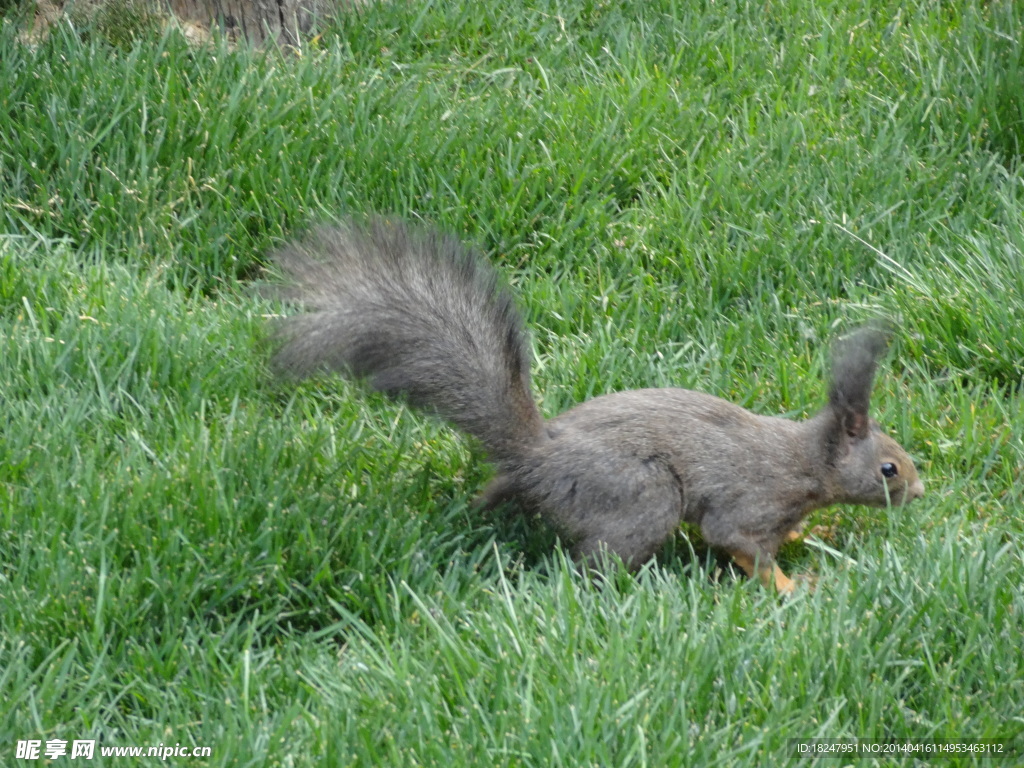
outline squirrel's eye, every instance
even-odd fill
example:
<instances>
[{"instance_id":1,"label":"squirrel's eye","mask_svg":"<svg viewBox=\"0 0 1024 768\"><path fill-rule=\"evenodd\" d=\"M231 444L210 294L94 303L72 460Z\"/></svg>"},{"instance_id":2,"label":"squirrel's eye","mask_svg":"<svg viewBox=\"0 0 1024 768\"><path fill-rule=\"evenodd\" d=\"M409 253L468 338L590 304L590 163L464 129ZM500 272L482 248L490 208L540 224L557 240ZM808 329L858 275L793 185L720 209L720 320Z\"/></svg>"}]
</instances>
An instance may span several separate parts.
<instances>
[{"instance_id":1,"label":"squirrel's eye","mask_svg":"<svg viewBox=\"0 0 1024 768\"><path fill-rule=\"evenodd\" d=\"M889 478L895 477L898 473L898 469L896 465L890 462L886 462L881 465L881 471L884 477Z\"/></svg>"}]
</instances>

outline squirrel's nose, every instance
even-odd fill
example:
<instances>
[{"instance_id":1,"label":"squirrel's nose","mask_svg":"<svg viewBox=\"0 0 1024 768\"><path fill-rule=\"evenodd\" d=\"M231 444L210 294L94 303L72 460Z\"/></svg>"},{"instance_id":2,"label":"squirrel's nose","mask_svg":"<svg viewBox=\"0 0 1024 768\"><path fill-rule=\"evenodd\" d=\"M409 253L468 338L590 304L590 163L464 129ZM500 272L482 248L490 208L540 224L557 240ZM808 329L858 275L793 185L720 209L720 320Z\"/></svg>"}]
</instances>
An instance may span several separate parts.
<instances>
[{"instance_id":1,"label":"squirrel's nose","mask_svg":"<svg viewBox=\"0 0 1024 768\"><path fill-rule=\"evenodd\" d=\"M924 483L919 477L913 484L908 487L906 496L908 500L923 498L924 494Z\"/></svg>"}]
</instances>

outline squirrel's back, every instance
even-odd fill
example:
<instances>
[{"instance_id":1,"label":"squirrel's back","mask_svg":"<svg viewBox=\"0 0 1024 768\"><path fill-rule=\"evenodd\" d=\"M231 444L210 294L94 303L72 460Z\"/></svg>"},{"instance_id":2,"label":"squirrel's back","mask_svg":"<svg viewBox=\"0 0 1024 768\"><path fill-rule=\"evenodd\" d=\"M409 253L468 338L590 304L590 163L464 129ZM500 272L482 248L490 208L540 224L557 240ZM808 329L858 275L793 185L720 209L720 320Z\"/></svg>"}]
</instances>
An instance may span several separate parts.
<instances>
[{"instance_id":1,"label":"squirrel's back","mask_svg":"<svg viewBox=\"0 0 1024 768\"><path fill-rule=\"evenodd\" d=\"M374 388L390 394L404 393L412 404L431 408L480 440L497 461L514 458L542 434L543 420L533 400L530 384L530 355L521 318L512 298L488 263L451 237L382 219L373 219L364 225L320 227L298 242L289 243L272 256L287 282L273 293L303 305L307 312L284 319L277 331L278 348L272 364L281 373L299 378L321 369L339 370L367 378Z\"/></svg>"}]
</instances>

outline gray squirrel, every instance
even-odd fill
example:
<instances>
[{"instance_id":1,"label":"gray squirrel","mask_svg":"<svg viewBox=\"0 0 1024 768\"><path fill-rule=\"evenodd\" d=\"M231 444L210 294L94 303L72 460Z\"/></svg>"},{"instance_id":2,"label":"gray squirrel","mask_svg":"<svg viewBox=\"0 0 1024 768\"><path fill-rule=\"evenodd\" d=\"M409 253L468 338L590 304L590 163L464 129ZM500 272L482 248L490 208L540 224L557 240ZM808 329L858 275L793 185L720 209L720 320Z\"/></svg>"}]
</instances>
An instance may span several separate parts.
<instances>
[{"instance_id":1,"label":"gray squirrel","mask_svg":"<svg viewBox=\"0 0 1024 768\"><path fill-rule=\"evenodd\" d=\"M650 559L684 522L697 526L708 544L729 554L747 574L787 595L796 587L774 561L781 543L798 537L804 518L813 510L835 504L898 505L923 496L924 486L909 455L868 416L869 400L877 364L889 345L886 332L868 325L836 343L827 405L805 421L758 415L712 395L678 388L644 389L601 395L546 421L539 412L530 387L530 353L522 320L512 297L488 263L448 235L379 218L364 222L320 227L271 256L285 278L268 292L307 310L279 322L272 366L285 377L302 377L325 368L367 378L373 388L436 412L481 442L498 472L479 500L485 508L509 502L540 513L570 545L577 560L599 565L606 550L634 570Z\"/></svg>"}]
</instances>

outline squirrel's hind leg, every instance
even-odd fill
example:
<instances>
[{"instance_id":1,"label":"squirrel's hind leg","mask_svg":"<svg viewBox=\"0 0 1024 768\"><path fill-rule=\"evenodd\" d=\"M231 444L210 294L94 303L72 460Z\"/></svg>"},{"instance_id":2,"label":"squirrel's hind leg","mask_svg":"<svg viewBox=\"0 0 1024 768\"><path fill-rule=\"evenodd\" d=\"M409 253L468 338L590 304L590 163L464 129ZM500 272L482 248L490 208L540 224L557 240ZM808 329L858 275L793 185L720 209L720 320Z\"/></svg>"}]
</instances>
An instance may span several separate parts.
<instances>
[{"instance_id":1,"label":"squirrel's hind leg","mask_svg":"<svg viewBox=\"0 0 1024 768\"><path fill-rule=\"evenodd\" d=\"M645 467L646 472L633 475L635 482L629 493L622 493L621 487L617 488L618 493L602 493L601 483L593 483L589 493L572 503L571 516L575 524L573 552L575 560L597 565L606 553L618 555L628 568L635 571L652 559L679 527L681 516L681 495L670 475L659 468ZM608 501L616 496L614 503Z\"/></svg>"},{"instance_id":2,"label":"squirrel's hind leg","mask_svg":"<svg viewBox=\"0 0 1024 768\"><path fill-rule=\"evenodd\" d=\"M508 475L500 474L494 477L486 486L482 492L474 499L473 504L474 508L481 510L489 511L514 500L518 497L517 489L512 479Z\"/></svg>"}]
</instances>

